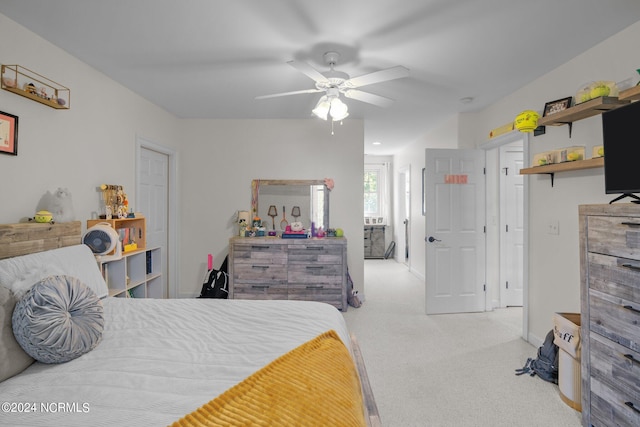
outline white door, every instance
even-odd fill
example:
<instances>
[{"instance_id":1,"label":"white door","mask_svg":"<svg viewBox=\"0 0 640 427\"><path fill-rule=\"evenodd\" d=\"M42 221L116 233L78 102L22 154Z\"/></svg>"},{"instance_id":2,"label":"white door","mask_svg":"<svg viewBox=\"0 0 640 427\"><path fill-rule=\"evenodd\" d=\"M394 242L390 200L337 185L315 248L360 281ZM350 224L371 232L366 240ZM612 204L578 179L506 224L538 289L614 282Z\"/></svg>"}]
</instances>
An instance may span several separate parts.
<instances>
[{"instance_id":1,"label":"white door","mask_svg":"<svg viewBox=\"0 0 640 427\"><path fill-rule=\"evenodd\" d=\"M396 247L397 260L408 266L409 264L409 250L410 236L409 231L410 199L411 195L410 190L410 166L401 168L398 177L398 218L402 221L397 233L398 243Z\"/></svg>"},{"instance_id":2,"label":"white door","mask_svg":"<svg viewBox=\"0 0 640 427\"><path fill-rule=\"evenodd\" d=\"M501 306L522 306L523 302L524 258L524 182L523 177L519 172L523 165L523 151L522 142L500 146L500 218L501 228L500 247L501 261L500 266Z\"/></svg>"},{"instance_id":3,"label":"white door","mask_svg":"<svg viewBox=\"0 0 640 427\"><path fill-rule=\"evenodd\" d=\"M484 172L486 154L481 150L426 149L425 192L426 216L426 314L452 313L484 311L486 290L485 281L485 180Z\"/></svg>"},{"instance_id":4,"label":"white door","mask_svg":"<svg viewBox=\"0 0 640 427\"><path fill-rule=\"evenodd\" d=\"M166 282L167 284L168 248L168 205L169 183L169 155L145 147L141 147L139 156L137 209L145 215L147 231L147 247L161 247L162 267L162 275L165 285L163 295L167 296Z\"/></svg>"}]
</instances>

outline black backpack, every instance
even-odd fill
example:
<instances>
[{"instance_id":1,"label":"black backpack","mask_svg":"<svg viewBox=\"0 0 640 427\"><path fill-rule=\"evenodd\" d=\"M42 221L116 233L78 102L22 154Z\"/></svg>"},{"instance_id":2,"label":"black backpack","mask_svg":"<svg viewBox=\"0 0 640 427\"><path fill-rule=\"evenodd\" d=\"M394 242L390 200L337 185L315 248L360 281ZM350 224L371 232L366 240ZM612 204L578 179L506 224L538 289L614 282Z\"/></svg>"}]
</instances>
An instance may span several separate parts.
<instances>
[{"instance_id":1,"label":"black backpack","mask_svg":"<svg viewBox=\"0 0 640 427\"><path fill-rule=\"evenodd\" d=\"M558 382L558 363L559 351L558 347L554 342L554 334L552 329L546 336L545 340L542 345L538 350L537 357L536 359L528 358L524 367L520 369L516 369L516 375L520 375L527 373L531 376L537 375L544 380L557 384Z\"/></svg>"},{"instance_id":2,"label":"black backpack","mask_svg":"<svg viewBox=\"0 0 640 427\"><path fill-rule=\"evenodd\" d=\"M228 257L227 255L218 270L214 269L208 271L203 284L200 296L197 298L212 298L227 299L229 291L228 286L229 282L228 271Z\"/></svg>"}]
</instances>

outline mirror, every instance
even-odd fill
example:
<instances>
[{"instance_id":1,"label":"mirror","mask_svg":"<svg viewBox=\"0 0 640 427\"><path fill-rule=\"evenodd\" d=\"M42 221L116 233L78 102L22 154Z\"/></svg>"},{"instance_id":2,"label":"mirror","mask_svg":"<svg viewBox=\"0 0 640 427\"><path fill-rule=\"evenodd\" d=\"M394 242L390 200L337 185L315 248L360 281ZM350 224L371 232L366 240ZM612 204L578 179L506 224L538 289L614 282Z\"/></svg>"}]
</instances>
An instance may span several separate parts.
<instances>
[{"instance_id":1,"label":"mirror","mask_svg":"<svg viewBox=\"0 0 640 427\"><path fill-rule=\"evenodd\" d=\"M293 222L298 221L302 223L305 230L310 229L313 221L317 230L321 226L325 231L329 226L329 190L326 186L324 180L252 180L252 214L261 218L263 224L269 231L273 230L280 232Z\"/></svg>"}]
</instances>

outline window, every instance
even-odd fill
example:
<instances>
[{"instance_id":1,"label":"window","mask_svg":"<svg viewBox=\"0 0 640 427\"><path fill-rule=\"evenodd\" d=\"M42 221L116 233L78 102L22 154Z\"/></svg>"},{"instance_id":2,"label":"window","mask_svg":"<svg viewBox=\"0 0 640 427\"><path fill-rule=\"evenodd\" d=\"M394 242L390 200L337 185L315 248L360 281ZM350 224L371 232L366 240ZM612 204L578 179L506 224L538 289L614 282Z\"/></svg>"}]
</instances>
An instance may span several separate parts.
<instances>
[{"instance_id":1,"label":"window","mask_svg":"<svg viewBox=\"0 0 640 427\"><path fill-rule=\"evenodd\" d=\"M367 218L371 218L369 223L379 224L383 224L387 222L387 210L386 172L386 165L382 164L365 164L364 173L364 210L365 224Z\"/></svg>"}]
</instances>

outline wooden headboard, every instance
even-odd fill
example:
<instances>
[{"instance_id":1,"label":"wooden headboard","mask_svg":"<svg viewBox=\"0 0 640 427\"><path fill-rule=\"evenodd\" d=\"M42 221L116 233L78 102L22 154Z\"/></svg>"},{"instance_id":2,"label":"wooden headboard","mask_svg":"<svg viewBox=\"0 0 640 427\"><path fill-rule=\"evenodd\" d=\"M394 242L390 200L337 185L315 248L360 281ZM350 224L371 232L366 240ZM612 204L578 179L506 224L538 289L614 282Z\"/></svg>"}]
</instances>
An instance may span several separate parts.
<instances>
[{"instance_id":1,"label":"wooden headboard","mask_svg":"<svg viewBox=\"0 0 640 427\"><path fill-rule=\"evenodd\" d=\"M81 221L74 221L72 222L52 224L30 223L0 224L0 259L40 252L52 249L80 244L81 242Z\"/></svg>"}]
</instances>

